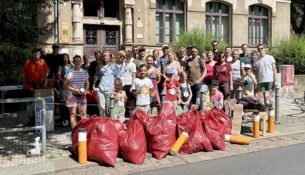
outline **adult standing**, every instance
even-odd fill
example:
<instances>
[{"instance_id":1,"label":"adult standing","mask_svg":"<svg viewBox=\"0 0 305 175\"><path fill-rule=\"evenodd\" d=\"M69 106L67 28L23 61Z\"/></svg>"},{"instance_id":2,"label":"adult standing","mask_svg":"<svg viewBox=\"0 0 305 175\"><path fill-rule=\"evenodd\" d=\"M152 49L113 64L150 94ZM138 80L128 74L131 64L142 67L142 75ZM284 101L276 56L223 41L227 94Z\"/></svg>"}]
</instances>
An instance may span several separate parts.
<instances>
[{"instance_id":1,"label":"adult standing","mask_svg":"<svg viewBox=\"0 0 305 175\"><path fill-rule=\"evenodd\" d=\"M219 90L223 93L224 99L227 99L229 91L231 90L232 92L233 88L233 82L232 73L232 69L230 64L225 62L225 57L224 53L220 52L218 55L218 61L216 65L215 63L214 70L214 77L219 80Z\"/></svg>"},{"instance_id":2,"label":"adult standing","mask_svg":"<svg viewBox=\"0 0 305 175\"><path fill-rule=\"evenodd\" d=\"M144 47L140 47L138 50L138 58L133 61L135 64L137 68L137 70L139 69L140 65L145 64L146 64L145 53L146 49Z\"/></svg>"},{"instance_id":3,"label":"adult standing","mask_svg":"<svg viewBox=\"0 0 305 175\"><path fill-rule=\"evenodd\" d=\"M64 65L59 67L58 73L60 76L59 75L60 85L60 89L59 87L60 93L60 99L61 101L65 101L65 97L66 97L67 90L65 90L63 83L64 83L64 79L69 72L73 70L74 66L71 64L70 60L69 55L65 53L64 55L63 53L63 59Z\"/></svg>"},{"instance_id":4,"label":"adult standing","mask_svg":"<svg viewBox=\"0 0 305 175\"><path fill-rule=\"evenodd\" d=\"M73 129L76 125L78 121L77 116L77 110L79 111L81 119L86 117L87 107L86 91L88 90L89 86L88 74L86 70L81 69L81 65L82 61L80 56L76 55L73 59L74 69L67 74L64 80L64 85L65 89L69 91L69 92L66 98L66 105L69 109L70 115L70 120L71 128Z\"/></svg>"},{"instance_id":5,"label":"adult standing","mask_svg":"<svg viewBox=\"0 0 305 175\"><path fill-rule=\"evenodd\" d=\"M173 51L169 50L168 49L167 54L168 61L164 66L164 71L163 76L166 80L167 78L165 74L166 69L170 68L174 68L172 70L174 71L173 76L174 79L178 80L179 78L179 74L182 70L182 69L179 62L178 63L176 55Z\"/></svg>"},{"instance_id":6,"label":"adult standing","mask_svg":"<svg viewBox=\"0 0 305 175\"><path fill-rule=\"evenodd\" d=\"M88 71L88 69L90 65L89 60L87 55L83 55L83 65L82 63L81 68L87 71Z\"/></svg>"},{"instance_id":7,"label":"adult standing","mask_svg":"<svg viewBox=\"0 0 305 175\"><path fill-rule=\"evenodd\" d=\"M38 48L36 48L32 50L32 54L31 58L27 59L24 66L23 70L24 78L24 89L26 90L30 90L32 91L36 89L41 88L46 86L46 80L48 75L50 71L48 66L45 60L41 59L40 56L40 52Z\"/></svg>"},{"instance_id":8,"label":"adult standing","mask_svg":"<svg viewBox=\"0 0 305 175\"><path fill-rule=\"evenodd\" d=\"M134 106L134 103L135 99L133 95L130 91L132 85L134 84L136 76L137 70L136 71L136 66L132 60L132 55L131 51L127 51L127 53L124 51L119 51L118 54L118 58L123 60L123 64L120 70L119 71L119 76L122 81L123 89L126 93L128 99L125 112L126 115L129 114L129 109Z\"/></svg>"},{"instance_id":9,"label":"adult standing","mask_svg":"<svg viewBox=\"0 0 305 175\"><path fill-rule=\"evenodd\" d=\"M99 50L95 50L97 51L94 51L95 60L90 63L88 70L89 77L89 81L90 85L89 88L92 92L93 88L93 81L97 68L97 66L101 63L102 55L101 51Z\"/></svg>"},{"instance_id":10,"label":"adult standing","mask_svg":"<svg viewBox=\"0 0 305 175\"><path fill-rule=\"evenodd\" d=\"M228 63L232 61L233 60L232 55L232 49L231 48L227 46L225 49L225 61Z\"/></svg>"},{"instance_id":11,"label":"adult standing","mask_svg":"<svg viewBox=\"0 0 305 175\"><path fill-rule=\"evenodd\" d=\"M160 105L160 98L158 88L158 84L160 83L161 79L160 70L155 67L154 66L154 61L152 55L148 55L146 58L147 66L147 77L151 80L153 84L153 88L150 89L151 102L151 106L155 107Z\"/></svg>"},{"instance_id":12,"label":"adult standing","mask_svg":"<svg viewBox=\"0 0 305 175\"><path fill-rule=\"evenodd\" d=\"M207 58L205 62L206 69L207 71L206 75L204 79L204 83L210 87L212 82L212 80L214 76L214 67L216 63L217 62L213 60L214 56L212 51L208 51L210 52L207 52Z\"/></svg>"},{"instance_id":13,"label":"adult standing","mask_svg":"<svg viewBox=\"0 0 305 175\"><path fill-rule=\"evenodd\" d=\"M152 55L154 62L154 67L156 68L160 67L159 52L160 51L156 49L154 50L153 51L153 55Z\"/></svg>"},{"instance_id":14,"label":"adult standing","mask_svg":"<svg viewBox=\"0 0 305 175\"><path fill-rule=\"evenodd\" d=\"M166 44L165 43L162 47L162 51L163 55L159 58L160 62L160 66L159 68L162 75L164 72L165 65L166 65L168 61L167 52L169 50L169 46Z\"/></svg>"},{"instance_id":15,"label":"adult standing","mask_svg":"<svg viewBox=\"0 0 305 175\"><path fill-rule=\"evenodd\" d=\"M259 88L260 93L263 93L264 101L265 105L267 104L266 99L266 93L272 91L277 85L277 71L275 65L276 63L274 57L265 53L264 45L260 44L256 46L259 54L259 58L257 59L255 63L256 69L256 74L258 78Z\"/></svg>"},{"instance_id":16,"label":"adult standing","mask_svg":"<svg viewBox=\"0 0 305 175\"><path fill-rule=\"evenodd\" d=\"M55 44L52 45L52 53L45 56L45 59L47 63L50 70L50 74L48 76L49 79L53 79L54 85L57 89L59 84L59 81L57 85L56 81L58 78L58 74L57 74L59 67L63 65L63 55L59 54L60 45L55 43Z\"/></svg>"},{"instance_id":17,"label":"adult standing","mask_svg":"<svg viewBox=\"0 0 305 175\"><path fill-rule=\"evenodd\" d=\"M232 57L233 55L233 60L230 62L232 70L233 86L233 90L230 94L232 99L233 98L237 98L238 93L237 90L241 85L241 79L244 72L243 67L244 69L244 63L239 60L239 51L236 49L234 49L233 52Z\"/></svg>"},{"instance_id":18,"label":"adult standing","mask_svg":"<svg viewBox=\"0 0 305 175\"><path fill-rule=\"evenodd\" d=\"M249 50L248 47L248 45L246 44L242 44L241 46L242 52L239 56L239 60L243 63L245 64L243 65L250 64L252 63L251 57L248 50Z\"/></svg>"},{"instance_id":19,"label":"adult standing","mask_svg":"<svg viewBox=\"0 0 305 175\"><path fill-rule=\"evenodd\" d=\"M179 62L184 72L186 69L186 65L187 55L187 51L185 47L181 47L179 51L180 51Z\"/></svg>"},{"instance_id":20,"label":"adult standing","mask_svg":"<svg viewBox=\"0 0 305 175\"><path fill-rule=\"evenodd\" d=\"M138 46L133 46L132 49L132 62L133 60L138 58Z\"/></svg>"},{"instance_id":21,"label":"adult standing","mask_svg":"<svg viewBox=\"0 0 305 175\"><path fill-rule=\"evenodd\" d=\"M213 57L214 61L217 61L218 57L218 41L214 40L214 42L213 40L211 44L212 46L212 50L214 57L214 59Z\"/></svg>"},{"instance_id":22,"label":"adult standing","mask_svg":"<svg viewBox=\"0 0 305 175\"><path fill-rule=\"evenodd\" d=\"M110 93L114 87L115 78L117 77L118 73L118 69L117 65L112 62L112 55L110 51L104 51L102 54L102 61L98 66L97 72L96 73L94 77L94 83L97 88L93 88L97 93L97 99L99 110L100 115L101 117L105 117L108 112L110 101L109 96L110 98Z\"/></svg>"},{"instance_id":23,"label":"adult standing","mask_svg":"<svg viewBox=\"0 0 305 175\"><path fill-rule=\"evenodd\" d=\"M186 68L187 78L191 86L193 96L192 97L192 104L196 104L196 100L200 99L200 91L202 83L206 75L206 72L205 63L203 62L198 54L198 48L193 46L191 50L191 54L189 58L187 60Z\"/></svg>"}]
</instances>

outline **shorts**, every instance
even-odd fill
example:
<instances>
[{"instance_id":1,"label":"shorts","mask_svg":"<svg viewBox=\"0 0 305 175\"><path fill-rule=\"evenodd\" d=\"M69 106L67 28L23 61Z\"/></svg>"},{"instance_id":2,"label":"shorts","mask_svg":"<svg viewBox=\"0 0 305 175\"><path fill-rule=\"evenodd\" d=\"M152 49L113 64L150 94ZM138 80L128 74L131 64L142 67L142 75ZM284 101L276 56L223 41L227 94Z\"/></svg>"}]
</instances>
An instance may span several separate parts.
<instances>
[{"instance_id":1,"label":"shorts","mask_svg":"<svg viewBox=\"0 0 305 175\"><path fill-rule=\"evenodd\" d=\"M259 83L259 91L261 92L272 91L274 88L274 82L262 82L264 83Z\"/></svg>"},{"instance_id":2,"label":"shorts","mask_svg":"<svg viewBox=\"0 0 305 175\"><path fill-rule=\"evenodd\" d=\"M66 97L66 106L69 107L85 107L87 104L87 99L85 95L81 96L76 95L72 94L68 94Z\"/></svg>"}]
</instances>

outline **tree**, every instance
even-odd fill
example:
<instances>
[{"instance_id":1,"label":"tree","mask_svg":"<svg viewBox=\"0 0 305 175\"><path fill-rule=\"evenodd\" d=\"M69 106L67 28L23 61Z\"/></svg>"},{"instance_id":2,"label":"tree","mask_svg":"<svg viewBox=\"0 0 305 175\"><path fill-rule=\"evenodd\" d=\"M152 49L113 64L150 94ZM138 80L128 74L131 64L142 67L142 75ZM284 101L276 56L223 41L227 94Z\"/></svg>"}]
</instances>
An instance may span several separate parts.
<instances>
[{"instance_id":1,"label":"tree","mask_svg":"<svg viewBox=\"0 0 305 175\"><path fill-rule=\"evenodd\" d=\"M299 35L300 34L304 34L305 32L305 1L303 0L291 0L291 21L292 29L295 33Z\"/></svg>"},{"instance_id":2,"label":"tree","mask_svg":"<svg viewBox=\"0 0 305 175\"><path fill-rule=\"evenodd\" d=\"M21 72L26 58L28 58L31 52L30 52L33 47L37 47L38 43L38 39L39 35L49 32L48 27L53 24L47 24L46 22L38 23L38 13L41 17L41 10L45 8L51 7L51 3L55 1L45 0L0 0L0 25L1 23L0 32L0 84L3 85L19 84L23 82L22 81ZM47 14L43 17L42 21L46 21ZM67 1L65 0L57 0L60 2Z\"/></svg>"}]
</instances>

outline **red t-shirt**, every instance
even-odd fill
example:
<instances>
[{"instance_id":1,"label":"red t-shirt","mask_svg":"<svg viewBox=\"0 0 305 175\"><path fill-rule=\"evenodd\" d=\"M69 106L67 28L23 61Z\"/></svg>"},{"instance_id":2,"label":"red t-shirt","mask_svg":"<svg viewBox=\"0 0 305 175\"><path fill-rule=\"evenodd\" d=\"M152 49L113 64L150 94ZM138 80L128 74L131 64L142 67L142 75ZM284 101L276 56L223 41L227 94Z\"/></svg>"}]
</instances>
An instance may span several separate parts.
<instances>
[{"instance_id":1,"label":"red t-shirt","mask_svg":"<svg viewBox=\"0 0 305 175\"><path fill-rule=\"evenodd\" d=\"M218 79L221 84L228 83L230 82L230 76L229 72L232 71L231 65L227 63L226 63L222 65L218 64L217 63L214 67L214 77Z\"/></svg>"},{"instance_id":2,"label":"red t-shirt","mask_svg":"<svg viewBox=\"0 0 305 175\"><path fill-rule=\"evenodd\" d=\"M209 81L213 79L214 71L214 67L208 64L204 65L206 66L207 73L204 79L204 81Z\"/></svg>"},{"instance_id":3,"label":"red t-shirt","mask_svg":"<svg viewBox=\"0 0 305 175\"><path fill-rule=\"evenodd\" d=\"M40 82L43 78L46 78L46 74L50 72L50 71L46 63L43 59L41 59L37 62L34 62L33 59L28 59L26 62L24 67L23 70L24 75L28 82L32 83L36 83Z\"/></svg>"},{"instance_id":4,"label":"red t-shirt","mask_svg":"<svg viewBox=\"0 0 305 175\"><path fill-rule=\"evenodd\" d=\"M178 100L177 99L178 95L177 93L177 89L180 88L180 82L179 84L178 80L174 79L166 83L166 93L165 100L172 101Z\"/></svg>"}]
</instances>

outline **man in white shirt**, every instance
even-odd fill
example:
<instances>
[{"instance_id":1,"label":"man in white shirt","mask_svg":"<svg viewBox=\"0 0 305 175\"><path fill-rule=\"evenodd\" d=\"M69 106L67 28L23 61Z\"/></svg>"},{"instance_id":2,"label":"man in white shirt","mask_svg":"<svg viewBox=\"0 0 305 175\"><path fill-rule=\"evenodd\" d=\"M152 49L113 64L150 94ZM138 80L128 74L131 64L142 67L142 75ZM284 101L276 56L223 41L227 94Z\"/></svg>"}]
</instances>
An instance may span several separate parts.
<instances>
[{"instance_id":1,"label":"man in white shirt","mask_svg":"<svg viewBox=\"0 0 305 175\"><path fill-rule=\"evenodd\" d=\"M232 56L232 61L228 62L231 64L232 71L233 83L233 92L230 93L231 98L237 98L237 90L241 85L241 78L243 74L243 71L244 63L239 60L239 52L236 48L235 50L234 48Z\"/></svg>"},{"instance_id":2,"label":"man in white shirt","mask_svg":"<svg viewBox=\"0 0 305 175\"><path fill-rule=\"evenodd\" d=\"M274 57L265 53L265 50L262 44L260 44L256 46L259 54L259 58L257 59L255 63L256 69L256 77L258 77L259 90L261 94L262 93L263 93L265 106L267 104L266 101L266 92L269 92L273 90L277 85L277 72L275 62L276 64Z\"/></svg>"}]
</instances>

